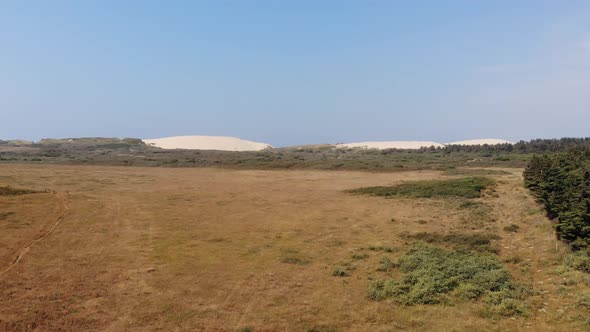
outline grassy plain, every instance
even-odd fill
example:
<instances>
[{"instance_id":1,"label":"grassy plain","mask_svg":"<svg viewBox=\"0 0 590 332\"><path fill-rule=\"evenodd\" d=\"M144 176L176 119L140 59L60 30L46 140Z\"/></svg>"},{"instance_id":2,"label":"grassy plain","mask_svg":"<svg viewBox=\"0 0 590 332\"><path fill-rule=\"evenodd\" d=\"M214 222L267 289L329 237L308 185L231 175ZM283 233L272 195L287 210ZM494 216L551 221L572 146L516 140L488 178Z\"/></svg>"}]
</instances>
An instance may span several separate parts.
<instances>
[{"instance_id":1,"label":"grassy plain","mask_svg":"<svg viewBox=\"0 0 590 332\"><path fill-rule=\"evenodd\" d=\"M551 223L522 185L521 169L484 170L458 169L448 172L431 170L384 173L307 170L238 170L199 168L160 168L4 164L0 166L0 185L48 192L0 196L0 330L190 331L287 331L502 330L565 331L588 329L588 275L564 266L568 248L556 241ZM513 282L529 286L533 290L520 300L525 312L507 316L499 315L482 299L469 299L452 295L436 304L406 304L389 297L370 298L372 284L386 280L400 280L417 270L399 268L399 262L407 258L418 240L445 251L439 253L445 260L454 249L461 253L450 256L462 258L471 248L491 259L494 270L509 272ZM387 198L350 194L347 190L375 186L391 186L416 181L450 180L467 176L487 176L496 184L476 198L450 196L423 198L398 196Z\"/></svg>"}]
</instances>

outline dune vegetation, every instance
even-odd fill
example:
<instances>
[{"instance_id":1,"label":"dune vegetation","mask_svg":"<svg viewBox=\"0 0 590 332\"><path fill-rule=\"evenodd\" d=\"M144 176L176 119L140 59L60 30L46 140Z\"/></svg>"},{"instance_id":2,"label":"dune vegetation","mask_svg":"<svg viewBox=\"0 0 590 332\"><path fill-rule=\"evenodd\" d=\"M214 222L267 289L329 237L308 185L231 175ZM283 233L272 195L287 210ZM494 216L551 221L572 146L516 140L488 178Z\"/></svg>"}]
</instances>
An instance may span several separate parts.
<instances>
[{"instance_id":1,"label":"dune vegetation","mask_svg":"<svg viewBox=\"0 0 590 332\"><path fill-rule=\"evenodd\" d=\"M350 190L349 192L355 194L365 194L374 196L387 197L397 196L419 198L448 197L452 197L475 198L480 197L482 191L494 185L494 180L483 177L465 177L456 179L444 180L435 180L403 183L398 185L390 186L380 186L366 187Z\"/></svg>"}]
</instances>

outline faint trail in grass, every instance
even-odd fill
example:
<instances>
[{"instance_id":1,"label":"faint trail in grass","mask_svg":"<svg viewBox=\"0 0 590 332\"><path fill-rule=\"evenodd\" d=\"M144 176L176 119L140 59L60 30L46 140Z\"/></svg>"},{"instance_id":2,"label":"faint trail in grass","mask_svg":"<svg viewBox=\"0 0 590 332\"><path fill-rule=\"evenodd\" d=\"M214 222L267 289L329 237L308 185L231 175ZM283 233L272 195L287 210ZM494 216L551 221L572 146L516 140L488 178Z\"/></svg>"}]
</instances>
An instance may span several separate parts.
<instances>
[{"instance_id":1,"label":"faint trail in grass","mask_svg":"<svg viewBox=\"0 0 590 332\"><path fill-rule=\"evenodd\" d=\"M14 260L6 267L0 271L0 276L2 276L8 272L19 263L22 259L30 250L33 246L47 237L52 233L54 229L58 226L68 213L70 210L67 197L64 193L59 193L55 195L59 200L61 207L62 212L60 212L58 218L53 222L49 228L38 237L30 242L24 247L20 250Z\"/></svg>"}]
</instances>

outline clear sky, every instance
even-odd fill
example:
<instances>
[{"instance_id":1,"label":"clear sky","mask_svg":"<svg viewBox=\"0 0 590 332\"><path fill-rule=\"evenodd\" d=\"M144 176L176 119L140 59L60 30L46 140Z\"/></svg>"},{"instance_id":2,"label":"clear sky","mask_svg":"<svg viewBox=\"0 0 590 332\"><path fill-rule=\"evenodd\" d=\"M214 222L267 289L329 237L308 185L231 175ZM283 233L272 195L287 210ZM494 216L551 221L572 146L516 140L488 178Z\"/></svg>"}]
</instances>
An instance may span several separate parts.
<instances>
[{"instance_id":1,"label":"clear sky","mask_svg":"<svg viewBox=\"0 0 590 332\"><path fill-rule=\"evenodd\" d=\"M181 135L227 135L279 145L376 140L430 140L442 142L474 138L503 138L513 140L541 137L590 136L590 1L500 1L393 1L346 0L242 1L100 0L76 1L0 1L0 139L93 136L150 138Z\"/></svg>"}]
</instances>

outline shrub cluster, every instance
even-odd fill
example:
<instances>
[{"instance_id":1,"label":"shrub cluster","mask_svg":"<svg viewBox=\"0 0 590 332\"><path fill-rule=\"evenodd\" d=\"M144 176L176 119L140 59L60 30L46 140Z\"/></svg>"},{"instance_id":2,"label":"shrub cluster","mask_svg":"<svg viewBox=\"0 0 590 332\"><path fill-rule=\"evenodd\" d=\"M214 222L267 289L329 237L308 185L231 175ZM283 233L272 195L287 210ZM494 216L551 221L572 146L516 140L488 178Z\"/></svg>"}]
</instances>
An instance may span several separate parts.
<instances>
[{"instance_id":1,"label":"shrub cluster","mask_svg":"<svg viewBox=\"0 0 590 332\"><path fill-rule=\"evenodd\" d=\"M590 272L590 251L586 250L579 250L567 256L565 260L565 264L571 268L584 272Z\"/></svg>"},{"instance_id":2,"label":"shrub cluster","mask_svg":"<svg viewBox=\"0 0 590 332\"><path fill-rule=\"evenodd\" d=\"M476 198L481 196L481 192L495 183L493 180L485 177L464 177L464 178L445 180L436 180L409 182L394 186L384 186L366 187L350 190L349 193L360 194L365 194L384 197L401 196L417 198L450 197Z\"/></svg>"},{"instance_id":3,"label":"shrub cluster","mask_svg":"<svg viewBox=\"0 0 590 332\"><path fill-rule=\"evenodd\" d=\"M374 300L391 299L396 302L405 305L422 304L432 304L449 302L451 296L471 300L482 299L491 306L493 312L506 316L526 313L526 307L521 301L529 295L529 289L513 282L511 275L503 266L494 255L482 253L461 251L450 251L422 243L414 245L406 255L396 264L405 275L399 280L392 279L374 282L369 287L368 294L369 298Z\"/></svg>"}]
</instances>

